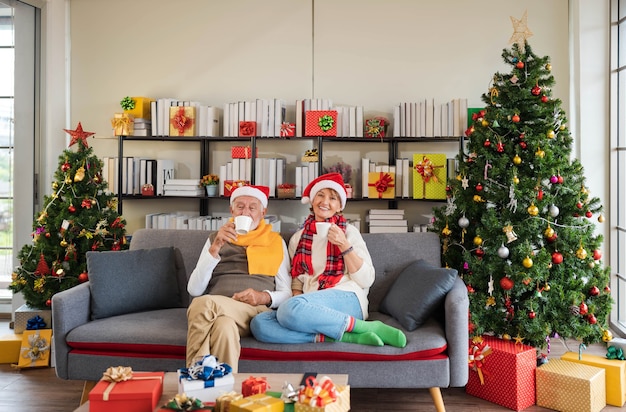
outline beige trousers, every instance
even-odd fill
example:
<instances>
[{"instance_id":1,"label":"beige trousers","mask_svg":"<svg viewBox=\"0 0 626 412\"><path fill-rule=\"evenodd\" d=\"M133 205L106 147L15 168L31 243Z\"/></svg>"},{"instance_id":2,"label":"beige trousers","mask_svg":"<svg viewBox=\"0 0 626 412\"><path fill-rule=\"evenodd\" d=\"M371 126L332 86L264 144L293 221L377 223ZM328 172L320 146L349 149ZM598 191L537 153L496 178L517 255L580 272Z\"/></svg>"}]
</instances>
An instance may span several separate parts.
<instances>
[{"instance_id":1,"label":"beige trousers","mask_svg":"<svg viewBox=\"0 0 626 412\"><path fill-rule=\"evenodd\" d=\"M186 356L186 362L188 367L192 365L206 355L213 355L221 362L226 363L232 367L234 373L238 372L238 362L240 354L240 337L245 337L250 335L249 325L252 318L259 313L271 310L264 305L254 306L237 301L229 297L217 295L203 295L193 299L187 311L188 325Z\"/></svg>"}]
</instances>

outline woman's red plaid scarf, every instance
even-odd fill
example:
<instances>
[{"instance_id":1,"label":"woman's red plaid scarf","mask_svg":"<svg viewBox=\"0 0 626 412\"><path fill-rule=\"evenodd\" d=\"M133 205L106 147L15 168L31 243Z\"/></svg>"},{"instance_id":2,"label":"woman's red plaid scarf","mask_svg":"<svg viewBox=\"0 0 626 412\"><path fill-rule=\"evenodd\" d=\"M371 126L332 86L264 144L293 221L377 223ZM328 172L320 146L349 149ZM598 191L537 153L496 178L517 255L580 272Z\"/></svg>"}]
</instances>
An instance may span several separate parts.
<instances>
[{"instance_id":1,"label":"woman's red plaid scarf","mask_svg":"<svg viewBox=\"0 0 626 412\"><path fill-rule=\"evenodd\" d=\"M315 217L312 213L305 221L302 234L295 252L292 262L292 267L291 274L294 278L301 274L306 273L310 275L314 275L311 255L312 249L313 235L317 233ZM318 283L320 290L334 287L341 279L343 275L344 262L339 247L327 241L327 253L326 266L324 271L319 277ZM347 225L346 219L341 215L336 215L331 218L325 221L338 225L345 233Z\"/></svg>"}]
</instances>

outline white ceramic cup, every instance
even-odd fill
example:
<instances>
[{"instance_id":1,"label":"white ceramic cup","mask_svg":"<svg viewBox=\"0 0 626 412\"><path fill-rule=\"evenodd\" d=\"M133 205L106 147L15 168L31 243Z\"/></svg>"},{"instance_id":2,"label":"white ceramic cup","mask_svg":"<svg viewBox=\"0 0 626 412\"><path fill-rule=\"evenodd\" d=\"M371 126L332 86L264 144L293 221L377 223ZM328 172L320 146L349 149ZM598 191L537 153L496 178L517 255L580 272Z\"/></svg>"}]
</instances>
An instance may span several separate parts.
<instances>
[{"instance_id":1,"label":"white ceramic cup","mask_svg":"<svg viewBox=\"0 0 626 412\"><path fill-rule=\"evenodd\" d=\"M242 235L247 234L249 231L251 227L253 221L251 217L243 215L239 215L241 216L236 216L234 220L235 224L236 233Z\"/></svg>"},{"instance_id":2,"label":"white ceramic cup","mask_svg":"<svg viewBox=\"0 0 626 412\"><path fill-rule=\"evenodd\" d=\"M326 237L328 236L328 232L331 225L331 223L327 222L316 222L317 235L322 237Z\"/></svg>"}]
</instances>

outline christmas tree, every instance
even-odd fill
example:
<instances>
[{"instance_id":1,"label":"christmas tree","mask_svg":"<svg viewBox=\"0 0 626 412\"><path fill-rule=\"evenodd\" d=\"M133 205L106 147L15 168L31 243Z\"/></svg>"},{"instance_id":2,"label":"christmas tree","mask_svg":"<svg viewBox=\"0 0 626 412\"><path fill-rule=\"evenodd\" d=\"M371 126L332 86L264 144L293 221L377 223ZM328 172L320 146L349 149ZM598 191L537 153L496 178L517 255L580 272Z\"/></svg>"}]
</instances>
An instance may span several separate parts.
<instances>
[{"instance_id":1,"label":"christmas tree","mask_svg":"<svg viewBox=\"0 0 626 412\"><path fill-rule=\"evenodd\" d=\"M18 255L20 263L12 275L12 281L9 287L15 293L23 293L26 302L30 307L42 309L50 306L52 296L56 293L70 288L88 280L86 264L86 251L122 250L127 248L125 233L125 220L117 212L117 198L106 190L107 184L102 175L102 161L93 154L93 149L88 146L87 138L95 133L83 131L82 126L79 122L75 130L63 129L72 136L70 145L59 157L59 166L55 173L55 180L52 184L53 194L44 197L44 208L35 218L33 224L33 243L23 246ZM74 153L70 147L77 143L77 149Z\"/></svg>"},{"instance_id":2,"label":"christmas tree","mask_svg":"<svg viewBox=\"0 0 626 412\"><path fill-rule=\"evenodd\" d=\"M570 160L572 139L566 124L567 120L559 99L553 98L551 88L555 82L548 57L537 57L527 41L530 31L515 31L513 47L503 50L502 57L511 72L494 74L489 90L481 96L486 106L472 115L472 125L466 130L467 142L465 152L456 156L459 165L456 180L449 181L447 205L434 209L435 218L431 229L439 234L442 242L444 265L457 269L467 286L470 300L470 336L492 334L542 349L548 346L551 338L576 339L588 344L610 339L607 323L612 303L609 286L609 269L601 264L602 236L594 234L595 221L604 222L599 198L592 197L585 183L583 168L578 160Z\"/></svg>"}]
</instances>

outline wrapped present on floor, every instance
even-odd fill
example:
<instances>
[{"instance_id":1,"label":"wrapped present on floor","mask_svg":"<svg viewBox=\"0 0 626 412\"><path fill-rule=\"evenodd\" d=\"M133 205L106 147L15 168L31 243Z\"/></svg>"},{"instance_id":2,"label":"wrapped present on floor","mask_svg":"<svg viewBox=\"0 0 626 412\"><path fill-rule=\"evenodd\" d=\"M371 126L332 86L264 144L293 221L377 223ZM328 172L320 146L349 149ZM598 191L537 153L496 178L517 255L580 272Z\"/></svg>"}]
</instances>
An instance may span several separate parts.
<instances>
[{"instance_id":1,"label":"wrapped present on floor","mask_svg":"<svg viewBox=\"0 0 626 412\"><path fill-rule=\"evenodd\" d=\"M134 132L134 118L126 113L115 113L113 118L111 120L111 124L113 128L115 136L132 136Z\"/></svg>"},{"instance_id":2,"label":"wrapped present on floor","mask_svg":"<svg viewBox=\"0 0 626 412\"><path fill-rule=\"evenodd\" d=\"M5 335L0 336L0 364L9 364L18 363L20 355L20 351L23 339L23 335L21 334L10 333Z\"/></svg>"},{"instance_id":3,"label":"wrapped present on floor","mask_svg":"<svg viewBox=\"0 0 626 412\"><path fill-rule=\"evenodd\" d=\"M368 187L368 195L370 199L391 199L395 198L395 172L369 172L367 185Z\"/></svg>"},{"instance_id":4,"label":"wrapped present on floor","mask_svg":"<svg viewBox=\"0 0 626 412\"><path fill-rule=\"evenodd\" d=\"M256 122L254 121L240 121L239 124L239 136L242 137L251 137L256 136Z\"/></svg>"},{"instance_id":5,"label":"wrapped present on floor","mask_svg":"<svg viewBox=\"0 0 626 412\"><path fill-rule=\"evenodd\" d=\"M41 367L45 367L49 366L51 350L52 329L40 329L38 330L27 330L22 333L22 340L17 367L20 368Z\"/></svg>"},{"instance_id":6,"label":"wrapped present on floor","mask_svg":"<svg viewBox=\"0 0 626 412\"><path fill-rule=\"evenodd\" d=\"M131 367L109 367L104 373L103 377L89 393L90 412L108 412L112 411L121 412L151 412L156 408L163 391L164 372L133 372Z\"/></svg>"},{"instance_id":7,"label":"wrapped present on floor","mask_svg":"<svg viewBox=\"0 0 626 412\"><path fill-rule=\"evenodd\" d=\"M242 399L243 395L234 391L232 391L221 395L217 397L215 403L214 412L230 412L230 404L234 401Z\"/></svg>"},{"instance_id":8,"label":"wrapped present on floor","mask_svg":"<svg viewBox=\"0 0 626 412\"><path fill-rule=\"evenodd\" d=\"M150 98L144 97L125 97L121 103L125 113L135 118L150 120L151 118L151 102L155 100Z\"/></svg>"},{"instance_id":9,"label":"wrapped present on floor","mask_svg":"<svg viewBox=\"0 0 626 412\"><path fill-rule=\"evenodd\" d=\"M470 343L468 360L470 369L466 392L469 394L517 411L527 408L535 404L535 386L536 352L534 348L523 344L488 336L474 338Z\"/></svg>"},{"instance_id":10,"label":"wrapped present on floor","mask_svg":"<svg viewBox=\"0 0 626 412\"><path fill-rule=\"evenodd\" d=\"M269 387L266 378L263 377L259 378L251 376L242 382L242 387L241 392L245 398L246 397L257 394L262 394L266 392Z\"/></svg>"},{"instance_id":11,"label":"wrapped present on floor","mask_svg":"<svg viewBox=\"0 0 626 412\"><path fill-rule=\"evenodd\" d=\"M180 394L181 393L174 395L174 398L168 400L164 405L159 408L158 412L170 412L174 411L181 412L193 411L202 410L207 410L214 411L213 402L203 402L197 398L191 397L184 393Z\"/></svg>"},{"instance_id":12,"label":"wrapped present on floor","mask_svg":"<svg viewBox=\"0 0 626 412\"><path fill-rule=\"evenodd\" d=\"M170 107L169 118L169 136L195 136L196 132L196 114L195 107L191 106L178 106L174 107Z\"/></svg>"},{"instance_id":13,"label":"wrapped present on floor","mask_svg":"<svg viewBox=\"0 0 626 412\"><path fill-rule=\"evenodd\" d=\"M626 362L618 359L608 359L602 356L587 354L580 354L572 352L568 352L561 356L562 360L584 364L601 368L605 370L606 390L606 404L622 407L626 401Z\"/></svg>"},{"instance_id":14,"label":"wrapped present on floor","mask_svg":"<svg viewBox=\"0 0 626 412\"><path fill-rule=\"evenodd\" d=\"M445 154L413 154L413 199L446 199L447 171L447 159Z\"/></svg>"},{"instance_id":15,"label":"wrapped present on floor","mask_svg":"<svg viewBox=\"0 0 626 412\"><path fill-rule=\"evenodd\" d=\"M224 183L224 196L229 198L232 192L232 191L239 187L249 185L250 183L249 181L243 180L225 180Z\"/></svg>"},{"instance_id":16,"label":"wrapped present on floor","mask_svg":"<svg viewBox=\"0 0 626 412\"><path fill-rule=\"evenodd\" d=\"M294 412L344 412L350 410L350 393L348 385L335 385L328 376L323 376L319 381L315 378L311 376L306 379L304 387L303 385L298 394L298 399L294 406Z\"/></svg>"},{"instance_id":17,"label":"wrapped present on floor","mask_svg":"<svg viewBox=\"0 0 626 412\"><path fill-rule=\"evenodd\" d=\"M233 159L238 158L248 159L252 157L252 148L249 146L232 146L231 149L231 156ZM258 146L255 151L255 157L258 157Z\"/></svg>"},{"instance_id":18,"label":"wrapped present on floor","mask_svg":"<svg viewBox=\"0 0 626 412\"><path fill-rule=\"evenodd\" d=\"M285 407L284 401L268 395L264 393L260 393L237 400L232 401L230 404L230 412L283 412Z\"/></svg>"},{"instance_id":19,"label":"wrapped present on floor","mask_svg":"<svg viewBox=\"0 0 626 412\"><path fill-rule=\"evenodd\" d=\"M330 110L326 111L307 111L305 114L305 136L337 136L337 111Z\"/></svg>"},{"instance_id":20,"label":"wrapped present on floor","mask_svg":"<svg viewBox=\"0 0 626 412\"><path fill-rule=\"evenodd\" d=\"M234 387L234 377L231 366L224 363L220 363L213 355L207 355L190 367L184 368L178 370L178 393L187 395L199 399L203 402L214 402L218 396L232 391Z\"/></svg>"},{"instance_id":21,"label":"wrapped present on floor","mask_svg":"<svg viewBox=\"0 0 626 412\"><path fill-rule=\"evenodd\" d=\"M567 361L559 359L552 359L536 369L536 386L537 405L542 407L565 412L596 412L602 410L606 405L605 378L605 370L597 367Z\"/></svg>"}]
</instances>

